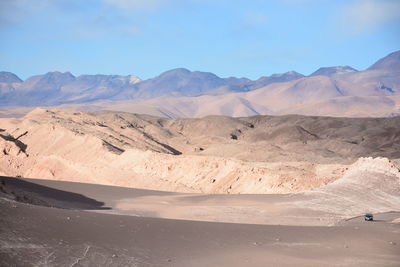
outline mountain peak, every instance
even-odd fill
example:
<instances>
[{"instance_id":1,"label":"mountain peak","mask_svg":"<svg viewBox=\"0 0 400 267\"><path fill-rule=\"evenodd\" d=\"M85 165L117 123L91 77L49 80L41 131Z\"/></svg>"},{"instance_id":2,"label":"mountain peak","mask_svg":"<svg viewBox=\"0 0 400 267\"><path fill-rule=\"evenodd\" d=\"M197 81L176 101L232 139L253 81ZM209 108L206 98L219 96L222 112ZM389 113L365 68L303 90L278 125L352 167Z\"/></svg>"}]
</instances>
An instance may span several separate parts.
<instances>
[{"instance_id":1,"label":"mountain peak","mask_svg":"<svg viewBox=\"0 0 400 267\"><path fill-rule=\"evenodd\" d=\"M290 71L283 73L279 73L273 74L269 76L264 76L260 77L256 82L255 80L256 85L255 88L257 88L265 86L272 83L278 83L291 81L299 79L304 77L304 75L294 71Z\"/></svg>"},{"instance_id":2,"label":"mountain peak","mask_svg":"<svg viewBox=\"0 0 400 267\"><path fill-rule=\"evenodd\" d=\"M325 76L331 76L337 74L347 73L352 72L357 72L357 70L349 66L335 66L331 67L322 67L320 68L316 71L309 75L310 76L316 76L320 75Z\"/></svg>"},{"instance_id":3,"label":"mountain peak","mask_svg":"<svg viewBox=\"0 0 400 267\"><path fill-rule=\"evenodd\" d=\"M134 75L128 75L129 83L132 84L138 83L142 81L138 76Z\"/></svg>"},{"instance_id":4,"label":"mountain peak","mask_svg":"<svg viewBox=\"0 0 400 267\"><path fill-rule=\"evenodd\" d=\"M176 69L172 69L164 72L159 75L159 77L165 76L178 75L188 75L193 72L191 72L191 71L185 68L174 68Z\"/></svg>"},{"instance_id":5,"label":"mountain peak","mask_svg":"<svg viewBox=\"0 0 400 267\"><path fill-rule=\"evenodd\" d=\"M370 70L379 70L379 69L383 70L400 71L400 50L395 52L394 52L379 60L367 69Z\"/></svg>"},{"instance_id":6,"label":"mountain peak","mask_svg":"<svg viewBox=\"0 0 400 267\"><path fill-rule=\"evenodd\" d=\"M194 72L184 68L177 68L165 72L154 78L140 82L138 85L138 96L145 98L170 94L175 94L189 96L195 96L200 95L210 90L226 84L227 82L214 74L207 72L194 71Z\"/></svg>"},{"instance_id":7,"label":"mountain peak","mask_svg":"<svg viewBox=\"0 0 400 267\"><path fill-rule=\"evenodd\" d=\"M64 72L64 73L57 71L52 71L54 72L49 72L45 74L33 76L27 79L24 83L22 88L29 88L29 90L47 91L52 90L59 90L62 86L74 81L76 78L69 72Z\"/></svg>"},{"instance_id":8,"label":"mountain peak","mask_svg":"<svg viewBox=\"0 0 400 267\"><path fill-rule=\"evenodd\" d=\"M303 77L305 76L295 71L290 71L283 73L279 73L273 74L270 76L268 77L275 78L287 78L289 80L298 79Z\"/></svg>"},{"instance_id":9,"label":"mountain peak","mask_svg":"<svg viewBox=\"0 0 400 267\"><path fill-rule=\"evenodd\" d=\"M47 77L56 77L71 78L75 78L75 76L70 72L66 72L55 71L51 72L48 72L42 76Z\"/></svg>"},{"instance_id":10,"label":"mountain peak","mask_svg":"<svg viewBox=\"0 0 400 267\"><path fill-rule=\"evenodd\" d=\"M4 71L0 71L0 82L3 83L18 83L23 81L18 77L18 76L13 73Z\"/></svg>"}]
</instances>

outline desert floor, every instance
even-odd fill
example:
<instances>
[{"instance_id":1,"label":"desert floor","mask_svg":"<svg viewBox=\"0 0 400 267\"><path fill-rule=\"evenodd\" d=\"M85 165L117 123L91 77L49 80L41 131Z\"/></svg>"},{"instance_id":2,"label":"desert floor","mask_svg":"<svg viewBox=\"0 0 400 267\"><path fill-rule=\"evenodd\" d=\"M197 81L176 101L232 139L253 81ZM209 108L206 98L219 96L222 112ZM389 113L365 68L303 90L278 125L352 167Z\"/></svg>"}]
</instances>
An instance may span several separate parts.
<instances>
[{"instance_id":1,"label":"desert floor","mask_svg":"<svg viewBox=\"0 0 400 267\"><path fill-rule=\"evenodd\" d=\"M0 201L0 257L2 266L295 266L400 266L400 212L390 212L375 214L375 222L365 222L361 216L348 217L344 211L342 217L339 213L322 212L307 206L301 207L295 203L306 203L312 196L301 194L263 195L216 195L186 194L47 180L2 178L2 189Z\"/></svg>"}]
</instances>

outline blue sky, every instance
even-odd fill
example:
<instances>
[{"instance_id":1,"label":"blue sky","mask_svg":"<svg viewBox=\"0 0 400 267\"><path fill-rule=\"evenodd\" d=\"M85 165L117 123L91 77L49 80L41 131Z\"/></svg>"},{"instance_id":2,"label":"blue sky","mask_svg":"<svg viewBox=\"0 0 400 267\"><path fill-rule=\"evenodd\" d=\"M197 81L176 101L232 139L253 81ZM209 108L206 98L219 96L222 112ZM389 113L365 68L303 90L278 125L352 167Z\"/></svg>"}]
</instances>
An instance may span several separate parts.
<instances>
[{"instance_id":1,"label":"blue sky","mask_svg":"<svg viewBox=\"0 0 400 267\"><path fill-rule=\"evenodd\" d=\"M11 71L23 78L55 70L70 71L75 75L86 74L134 74L145 80L171 68L184 67L192 70L209 71L223 77L235 76L255 79L261 76L295 70L307 75L322 66L349 65L358 69L364 69L386 54L400 49L400 0L224 0L31 0L0 0L0 70Z\"/></svg>"}]
</instances>

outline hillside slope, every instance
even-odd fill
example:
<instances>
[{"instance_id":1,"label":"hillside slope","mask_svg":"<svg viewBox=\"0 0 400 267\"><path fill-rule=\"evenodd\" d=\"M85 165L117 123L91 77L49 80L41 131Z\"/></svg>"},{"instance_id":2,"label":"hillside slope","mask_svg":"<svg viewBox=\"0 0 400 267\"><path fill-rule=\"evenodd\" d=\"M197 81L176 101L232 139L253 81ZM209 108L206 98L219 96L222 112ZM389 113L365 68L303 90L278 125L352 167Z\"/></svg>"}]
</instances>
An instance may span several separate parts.
<instances>
[{"instance_id":1,"label":"hillside slope","mask_svg":"<svg viewBox=\"0 0 400 267\"><path fill-rule=\"evenodd\" d=\"M341 177L346 168L360 157L371 156L381 156L389 158L400 158L400 118L358 119L294 116L259 116L243 118L212 116L201 119L166 119L145 115L111 112L80 112L37 109L20 119L1 119L0 142L1 150L0 175L66 180L124 186L187 192L232 193L276 193L295 192L318 187Z\"/></svg>"}]
</instances>

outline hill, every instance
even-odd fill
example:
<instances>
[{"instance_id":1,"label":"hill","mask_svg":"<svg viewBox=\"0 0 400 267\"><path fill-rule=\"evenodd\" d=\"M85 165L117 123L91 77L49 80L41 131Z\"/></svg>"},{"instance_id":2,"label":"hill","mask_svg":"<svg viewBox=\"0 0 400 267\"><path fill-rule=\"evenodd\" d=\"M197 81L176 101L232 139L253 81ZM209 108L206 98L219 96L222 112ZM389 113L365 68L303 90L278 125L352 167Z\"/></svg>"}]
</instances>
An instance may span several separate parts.
<instances>
[{"instance_id":1,"label":"hill","mask_svg":"<svg viewBox=\"0 0 400 267\"><path fill-rule=\"evenodd\" d=\"M96 112L81 112L37 109L20 119L1 119L0 142L1 154L0 175L66 180L172 191L220 193L276 193L295 192L319 187L340 177L348 166L360 157L386 157L392 159L400 158L400 117L362 119L296 116L258 116L242 118L211 116L200 119L166 119L158 117L106 111Z\"/></svg>"}]
</instances>

